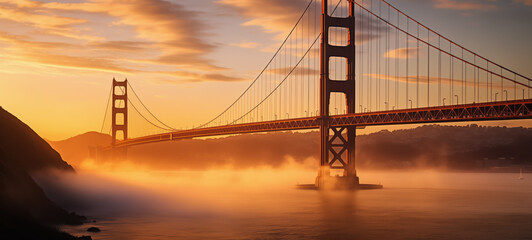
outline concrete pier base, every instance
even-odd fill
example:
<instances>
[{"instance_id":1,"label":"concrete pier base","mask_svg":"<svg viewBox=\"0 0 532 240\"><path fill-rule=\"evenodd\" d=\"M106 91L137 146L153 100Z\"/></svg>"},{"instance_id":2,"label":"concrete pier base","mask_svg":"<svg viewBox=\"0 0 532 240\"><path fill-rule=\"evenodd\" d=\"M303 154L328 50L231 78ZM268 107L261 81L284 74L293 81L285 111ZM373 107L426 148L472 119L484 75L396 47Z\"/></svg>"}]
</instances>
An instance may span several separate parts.
<instances>
[{"instance_id":1,"label":"concrete pier base","mask_svg":"<svg viewBox=\"0 0 532 240\"><path fill-rule=\"evenodd\" d=\"M320 190L356 190L377 189L381 189L384 187L380 184L360 184L358 177L338 176L317 176L316 179L315 184L300 184L296 185L296 189Z\"/></svg>"}]
</instances>

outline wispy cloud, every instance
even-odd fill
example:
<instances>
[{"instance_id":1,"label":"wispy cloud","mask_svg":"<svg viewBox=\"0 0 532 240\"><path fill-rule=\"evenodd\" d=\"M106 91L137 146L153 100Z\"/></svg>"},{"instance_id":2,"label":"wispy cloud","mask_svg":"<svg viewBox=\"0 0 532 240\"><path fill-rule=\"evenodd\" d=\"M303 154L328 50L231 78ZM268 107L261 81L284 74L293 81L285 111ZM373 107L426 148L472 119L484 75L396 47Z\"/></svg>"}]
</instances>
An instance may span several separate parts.
<instances>
[{"instance_id":1,"label":"wispy cloud","mask_svg":"<svg viewBox=\"0 0 532 240\"><path fill-rule=\"evenodd\" d=\"M51 66L67 68L71 69L90 70L108 72L131 73L135 72L135 70L121 66L111 59L105 58L86 57L82 56L66 55L55 54L54 52L67 51L73 52L78 51L84 52L84 47L76 44L65 43L44 41L32 41L27 36L15 35L4 32L0 32L0 41L9 44L10 46L3 49L14 58L21 62L34 63Z\"/></svg>"},{"instance_id":2,"label":"wispy cloud","mask_svg":"<svg viewBox=\"0 0 532 240\"><path fill-rule=\"evenodd\" d=\"M168 76L176 77L180 80L158 80L159 82L172 83L179 84L177 83L194 82L207 82L211 81L218 82L235 82L249 80L249 79L237 77L229 76L221 74L211 74L195 73L184 71L176 71L172 72L158 72Z\"/></svg>"},{"instance_id":3,"label":"wispy cloud","mask_svg":"<svg viewBox=\"0 0 532 240\"><path fill-rule=\"evenodd\" d=\"M66 43L62 42L42 41L34 41L30 40L30 37L25 36L21 35L17 35L11 34L7 32L0 32L0 41L14 45L15 45L21 49L24 49L28 50L33 49L33 50L38 49L42 50L43 49L52 49L56 48L67 49L73 49L79 46L75 44Z\"/></svg>"},{"instance_id":4,"label":"wispy cloud","mask_svg":"<svg viewBox=\"0 0 532 240\"><path fill-rule=\"evenodd\" d=\"M106 59L86 58L88 57L72 56L60 55L48 54L44 55L38 54L27 54L23 56L25 60L56 67L84 70L94 70L106 72L128 73L130 74L136 72L135 70L126 68Z\"/></svg>"},{"instance_id":5,"label":"wispy cloud","mask_svg":"<svg viewBox=\"0 0 532 240\"><path fill-rule=\"evenodd\" d=\"M0 0L0 19L3 19L22 24L45 32L49 34L56 35L69 38L87 40L102 40L102 37L91 35L76 26L87 22L86 19L63 16L59 15L53 11L42 7L43 3L35 1L26 0L22 1L4 0Z\"/></svg>"},{"instance_id":6,"label":"wispy cloud","mask_svg":"<svg viewBox=\"0 0 532 240\"><path fill-rule=\"evenodd\" d=\"M154 43L150 42L130 41L96 41L94 42L87 43L89 47L94 48L111 51L136 52L146 50L150 48L154 47Z\"/></svg>"},{"instance_id":7,"label":"wispy cloud","mask_svg":"<svg viewBox=\"0 0 532 240\"><path fill-rule=\"evenodd\" d=\"M306 0L293 0L289 1L279 0L266 1L246 0L219 0L218 3L236 10L240 15L249 20L243 23L244 26L260 26L265 32L275 34L275 39L283 39L292 29L305 8L310 2ZM389 27L381 21L373 17L363 16L360 12L356 12L359 26L364 26L355 32L355 40L357 44L363 44L378 38L386 31ZM306 31L311 28L316 24L317 28L308 36L312 41L320 33L319 29L321 9L321 5L317 3L315 13L313 5L302 19ZM278 43L274 46L268 46L262 50L269 53L278 47ZM340 32L335 28L331 28L331 34L333 35ZM343 9L337 12L345 12ZM299 31L302 28L298 27Z\"/></svg>"},{"instance_id":8,"label":"wispy cloud","mask_svg":"<svg viewBox=\"0 0 532 240\"><path fill-rule=\"evenodd\" d=\"M252 42L243 41L239 43L232 43L228 45L233 46L243 48L253 49L258 47L262 45L260 43Z\"/></svg>"},{"instance_id":9,"label":"wispy cloud","mask_svg":"<svg viewBox=\"0 0 532 240\"><path fill-rule=\"evenodd\" d=\"M75 3L53 2L43 2L32 0L0 0L0 18L26 27L25 31L13 31L4 28L0 35L0 41L4 54L24 62L64 68L111 72L168 74L162 72L190 72L189 78L172 74L178 80L195 78L204 81L233 81L241 79L219 73L228 69L218 65L207 56L219 47L208 40L210 35L210 26L201 20L199 12L186 9L181 3L162 0L87 0Z\"/></svg>"},{"instance_id":10,"label":"wispy cloud","mask_svg":"<svg viewBox=\"0 0 532 240\"><path fill-rule=\"evenodd\" d=\"M398 49L393 49L388 51L382 55L386 58L399 59L408 59L417 56L418 52L419 54L419 49L417 48L396 48Z\"/></svg>"},{"instance_id":11,"label":"wispy cloud","mask_svg":"<svg viewBox=\"0 0 532 240\"><path fill-rule=\"evenodd\" d=\"M464 10L472 10L489 11L497 9L497 6L492 2L494 1L489 1L489 3L483 2L482 1L466 0L458 1L460 0L434 0L434 7L437 8L443 9Z\"/></svg>"},{"instance_id":12,"label":"wispy cloud","mask_svg":"<svg viewBox=\"0 0 532 240\"><path fill-rule=\"evenodd\" d=\"M413 83L418 82L421 84L435 84L440 83L444 85L450 85L451 83L457 85L464 85L470 87L481 87L483 88L488 87L488 83L476 83L472 81L466 81L459 79L453 79L442 77L432 76L430 77L425 75L415 76L417 75L401 76L397 76L382 74L364 74L364 75L374 79L388 80L401 82L406 83L406 82Z\"/></svg>"},{"instance_id":13,"label":"wispy cloud","mask_svg":"<svg viewBox=\"0 0 532 240\"><path fill-rule=\"evenodd\" d=\"M242 24L245 26L257 26L263 28L266 32L278 34L281 37L286 35L294 25L294 24L301 14L306 5L308 5L308 0L292 0L288 1L282 0L258 1L254 0L219 0L217 3L230 7L238 12L242 16L249 20Z\"/></svg>"},{"instance_id":14,"label":"wispy cloud","mask_svg":"<svg viewBox=\"0 0 532 240\"><path fill-rule=\"evenodd\" d=\"M209 60L202 56L213 51L217 46L204 40L204 38L207 34L208 26L199 19L198 12L187 10L182 5L161 0L134 0L128 1L98 0L94 0L86 3L49 3L44 5L48 8L59 10L78 11L110 15L119 19L114 24L118 26L130 26L134 28L136 34L136 38L155 43L158 48L163 52L163 56L153 60L161 64L178 65L183 64L189 67L194 67L195 64L203 63L201 68L212 65ZM194 64L184 64L184 61L169 61L170 57L175 55L179 55L184 59L193 57Z\"/></svg>"},{"instance_id":15,"label":"wispy cloud","mask_svg":"<svg viewBox=\"0 0 532 240\"><path fill-rule=\"evenodd\" d=\"M532 0L514 0L515 3L521 3L527 6L532 6Z\"/></svg>"}]
</instances>

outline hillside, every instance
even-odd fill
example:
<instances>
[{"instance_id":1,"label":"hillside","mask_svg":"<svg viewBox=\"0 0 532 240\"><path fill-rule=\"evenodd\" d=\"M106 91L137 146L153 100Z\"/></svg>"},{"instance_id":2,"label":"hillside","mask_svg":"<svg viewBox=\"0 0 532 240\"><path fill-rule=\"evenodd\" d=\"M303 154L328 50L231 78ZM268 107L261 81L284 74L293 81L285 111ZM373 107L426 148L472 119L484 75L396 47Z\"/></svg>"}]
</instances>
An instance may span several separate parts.
<instances>
[{"instance_id":1,"label":"hillside","mask_svg":"<svg viewBox=\"0 0 532 240\"><path fill-rule=\"evenodd\" d=\"M76 166L82 161L89 157L90 153L90 149L99 146L109 146L111 143L111 136L95 132L88 132L60 141L49 141L50 145L55 149L60 152L62 157L70 163Z\"/></svg>"},{"instance_id":2,"label":"hillside","mask_svg":"<svg viewBox=\"0 0 532 240\"><path fill-rule=\"evenodd\" d=\"M66 211L50 201L43 191L30 176L31 172L53 168L68 171L75 171L70 165L61 159L60 155L53 149L28 126L0 107L0 235L0 239L78 239L67 234L55 230L53 226L57 224L81 224L85 218Z\"/></svg>"},{"instance_id":3,"label":"hillside","mask_svg":"<svg viewBox=\"0 0 532 240\"><path fill-rule=\"evenodd\" d=\"M462 126L424 126L413 129L392 131L394 132L384 131L360 137L357 145L359 150L357 155L361 167L376 168L433 168L453 170L492 170L496 168L518 166L522 167L532 165L532 153L527 149L532 141L532 129L522 128L490 127L481 127L476 125Z\"/></svg>"},{"instance_id":4,"label":"hillside","mask_svg":"<svg viewBox=\"0 0 532 240\"><path fill-rule=\"evenodd\" d=\"M417 168L451 170L491 170L503 167L524 167L532 165L532 155L527 146L532 142L532 129L522 128L490 127L481 127L476 125L462 126L450 126L428 125L412 129L391 131L383 131L357 137L356 147L357 167L369 169L402 169ZM128 149L128 161L156 169L180 168L193 169L215 168L228 165L238 168L246 168L260 166L278 167L285 163L287 155L300 163L310 158L312 163L316 163L319 152L318 132L295 133L289 132L275 132L277 133L239 135L216 139L195 139L136 146ZM67 160L76 166L89 158L89 146L107 146L110 141L110 136L97 133L86 133L73 138L57 142L51 142L52 146L64 155ZM116 163L116 159L95 159L96 164ZM71 151L75 148L79 151Z\"/></svg>"},{"instance_id":5,"label":"hillside","mask_svg":"<svg viewBox=\"0 0 532 240\"><path fill-rule=\"evenodd\" d=\"M5 154L9 157L14 157L17 159L14 164L23 169L29 171L51 167L59 169L73 171L74 169L62 159L58 152L51 148L49 144L37 134L28 126L22 122L17 118L0 107L0 125L1 129L0 142L1 146L5 149Z\"/></svg>"}]
</instances>

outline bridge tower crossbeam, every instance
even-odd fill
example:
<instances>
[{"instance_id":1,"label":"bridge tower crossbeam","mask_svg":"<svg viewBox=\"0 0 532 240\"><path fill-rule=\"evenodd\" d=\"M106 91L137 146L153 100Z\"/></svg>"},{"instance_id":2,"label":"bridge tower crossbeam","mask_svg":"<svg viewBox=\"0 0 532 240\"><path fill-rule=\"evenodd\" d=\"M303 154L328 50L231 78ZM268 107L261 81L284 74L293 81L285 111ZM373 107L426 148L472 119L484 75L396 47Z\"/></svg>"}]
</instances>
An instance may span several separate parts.
<instances>
[{"instance_id":1,"label":"bridge tower crossbeam","mask_svg":"<svg viewBox=\"0 0 532 240\"><path fill-rule=\"evenodd\" d=\"M128 112L127 79L121 82L118 81L113 78L112 95L112 148L116 145L117 140L124 140L128 139ZM115 150L122 152L117 154L124 156L127 148L120 148ZM123 139L119 139L119 132Z\"/></svg>"},{"instance_id":2,"label":"bridge tower crossbeam","mask_svg":"<svg viewBox=\"0 0 532 240\"><path fill-rule=\"evenodd\" d=\"M349 17L336 17L328 15L328 0L322 0L322 22L320 56L320 116L321 120L320 131L320 168L315 183L317 187L325 186L328 179L331 179L330 172L331 169L343 169L343 177L335 179L336 183L339 179L344 184L352 186L358 185L359 181L356 173L355 164L355 146L356 126L340 127L332 127L330 124L330 105L331 93L340 93L345 94L347 114L355 113L355 23L354 4L353 0L348 0L349 8ZM331 57L344 58L347 65L347 71L344 79L331 79L329 72ZM343 28L349 33L346 46L335 45L331 45L329 41L329 32L332 28Z\"/></svg>"}]
</instances>

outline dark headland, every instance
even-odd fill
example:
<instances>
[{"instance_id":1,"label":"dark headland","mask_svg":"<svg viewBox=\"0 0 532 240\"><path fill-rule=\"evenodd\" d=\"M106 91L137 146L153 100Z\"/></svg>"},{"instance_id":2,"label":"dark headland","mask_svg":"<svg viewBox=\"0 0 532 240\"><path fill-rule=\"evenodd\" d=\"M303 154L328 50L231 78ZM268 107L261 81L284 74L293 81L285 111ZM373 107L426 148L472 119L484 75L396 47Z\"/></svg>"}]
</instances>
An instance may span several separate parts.
<instances>
[{"instance_id":1,"label":"dark headland","mask_svg":"<svg viewBox=\"0 0 532 240\"><path fill-rule=\"evenodd\" d=\"M78 225L84 222L85 218L62 208L50 200L32 178L30 174L34 172L49 169L56 169L66 171L74 171L73 167L61 159L60 155L44 140L40 137L28 126L7 111L0 107L0 239L55 239L59 240L66 239L92 239L88 237L75 237L67 233L58 230L57 226L63 224Z\"/></svg>"}]
</instances>

